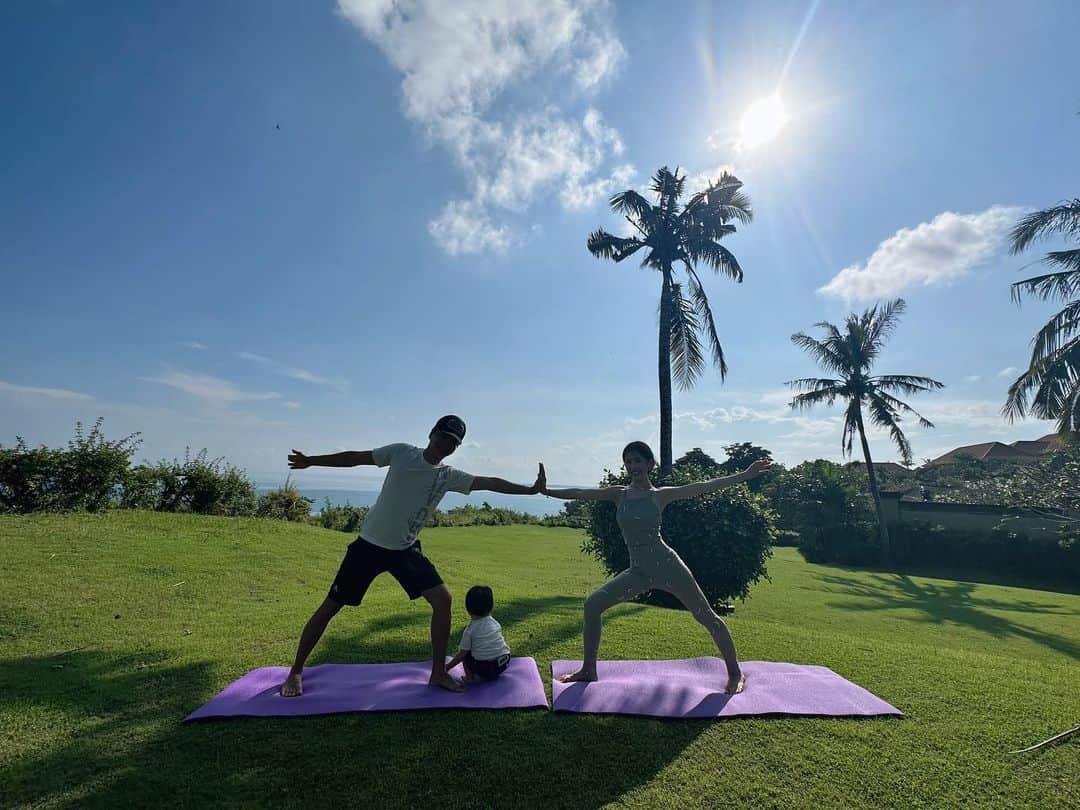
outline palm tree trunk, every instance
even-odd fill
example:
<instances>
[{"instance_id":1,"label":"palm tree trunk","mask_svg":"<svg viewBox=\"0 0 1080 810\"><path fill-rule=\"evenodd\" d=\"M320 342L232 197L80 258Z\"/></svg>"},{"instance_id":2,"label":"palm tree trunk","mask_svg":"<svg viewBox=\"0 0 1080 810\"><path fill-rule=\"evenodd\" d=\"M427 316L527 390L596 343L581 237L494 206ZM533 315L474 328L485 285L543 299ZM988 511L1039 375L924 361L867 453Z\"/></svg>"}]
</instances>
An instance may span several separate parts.
<instances>
[{"instance_id":1,"label":"palm tree trunk","mask_svg":"<svg viewBox=\"0 0 1080 810\"><path fill-rule=\"evenodd\" d=\"M660 475L664 476L670 473L672 468L672 404L670 356L671 352L671 303L670 299L671 283L670 267L663 270L663 285L660 306L660 316L658 344L658 376L660 400Z\"/></svg>"},{"instance_id":2,"label":"palm tree trunk","mask_svg":"<svg viewBox=\"0 0 1080 810\"><path fill-rule=\"evenodd\" d=\"M876 476L867 441L865 435L864 425L860 414L857 422L861 444L865 460L869 485L874 503L879 525L879 536L881 541L883 561L887 564L891 563L891 542L876 480Z\"/></svg>"}]
</instances>

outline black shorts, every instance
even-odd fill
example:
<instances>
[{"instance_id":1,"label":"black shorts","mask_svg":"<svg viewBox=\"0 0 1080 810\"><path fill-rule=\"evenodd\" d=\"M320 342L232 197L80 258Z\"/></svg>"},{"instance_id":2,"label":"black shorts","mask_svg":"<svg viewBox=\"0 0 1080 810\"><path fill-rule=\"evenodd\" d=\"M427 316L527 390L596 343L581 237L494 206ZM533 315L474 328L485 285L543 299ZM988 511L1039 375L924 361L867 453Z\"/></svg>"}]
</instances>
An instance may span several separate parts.
<instances>
[{"instance_id":1,"label":"black shorts","mask_svg":"<svg viewBox=\"0 0 1080 810\"><path fill-rule=\"evenodd\" d=\"M504 655L492 660L477 660L469 651L463 659L463 667L467 674L475 675L483 679L491 680L496 678L506 670L510 660L510 655Z\"/></svg>"},{"instance_id":2,"label":"black shorts","mask_svg":"<svg viewBox=\"0 0 1080 810\"><path fill-rule=\"evenodd\" d=\"M443 580L430 560L423 555L419 540L405 550L389 550L359 538L350 544L328 594L328 598L342 605L359 605L373 580L381 573L388 572L395 578L406 592L410 600L414 600L430 589L443 584Z\"/></svg>"}]
</instances>

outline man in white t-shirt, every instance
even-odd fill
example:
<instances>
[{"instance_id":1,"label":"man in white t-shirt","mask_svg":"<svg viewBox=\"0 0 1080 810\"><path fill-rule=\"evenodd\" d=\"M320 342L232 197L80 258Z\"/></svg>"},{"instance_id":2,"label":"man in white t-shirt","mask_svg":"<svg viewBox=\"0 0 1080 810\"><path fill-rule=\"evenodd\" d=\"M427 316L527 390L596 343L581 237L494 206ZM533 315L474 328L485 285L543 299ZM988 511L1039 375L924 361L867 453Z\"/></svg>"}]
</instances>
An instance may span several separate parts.
<instances>
[{"instance_id":1,"label":"man in white t-shirt","mask_svg":"<svg viewBox=\"0 0 1080 810\"><path fill-rule=\"evenodd\" d=\"M448 415L440 418L430 433L425 449L406 444L393 444L367 451L308 456L294 450L288 458L291 469L303 469L313 466L348 467L361 465L390 466L381 491L362 525L359 538L350 545L326 598L309 620L302 633L295 661L280 692L285 698L301 695L303 665L331 620L344 605L359 605L372 581L382 572L390 572L412 600L423 595L433 609L431 625L432 669L428 684L459 692L463 686L446 672L446 654L451 622L451 594L431 561L424 555L417 535L448 490L466 494L480 489L507 494L537 494L545 483L540 476L532 486L519 485L496 477L477 477L443 464L442 460L454 452L465 437L465 424L458 416Z\"/></svg>"}]
</instances>

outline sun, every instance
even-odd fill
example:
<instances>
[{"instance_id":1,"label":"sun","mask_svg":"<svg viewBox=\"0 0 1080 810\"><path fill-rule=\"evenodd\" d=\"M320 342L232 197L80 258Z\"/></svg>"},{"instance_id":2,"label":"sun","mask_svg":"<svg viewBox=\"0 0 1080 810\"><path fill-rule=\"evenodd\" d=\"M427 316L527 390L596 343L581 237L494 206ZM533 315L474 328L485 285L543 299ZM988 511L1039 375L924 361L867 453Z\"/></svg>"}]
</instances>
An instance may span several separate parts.
<instances>
[{"instance_id":1,"label":"sun","mask_svg":"<svg viewBox=\"0 0 1080 810\"><path fill-rule=\"evenodd\" d=\"M784 129L790 118L784 102L776 93L754 102L742 117L740 128L740 147L754 149L771 141Z\"/></svg>"}]
</instances>

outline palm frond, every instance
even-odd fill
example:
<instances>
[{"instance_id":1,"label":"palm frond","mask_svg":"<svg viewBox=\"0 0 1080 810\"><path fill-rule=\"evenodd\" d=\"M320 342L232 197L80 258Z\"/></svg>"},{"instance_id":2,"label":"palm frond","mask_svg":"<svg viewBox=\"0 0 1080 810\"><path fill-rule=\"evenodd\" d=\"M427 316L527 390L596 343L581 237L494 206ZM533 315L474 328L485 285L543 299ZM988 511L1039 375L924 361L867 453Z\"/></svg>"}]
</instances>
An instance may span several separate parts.
<instances>
[{"instance_id":1,"label":"palm frond","mask_svg":"<svg viewBox=\"0 0 1080 810\"><path fill-rule=\"evenodd\" d=\"M657 203L662 213L673 214L678 201L682 197L686 176L679 177L677 168L674 173L665 165L660 168L652 178L650 188L657 196Z\"/></svg>"},{"instance_id":2,"label":"palm frond","mask_svg":"<svg viewBox=\"0 0 1080 810\"><path fill-rule=\"evenodd\" d=\"M698 276L690 264L686 262L686 268L688 276L696 310L700 318L704 321L705 329L714 363L719 369L722 380L726 379L728 369L707 296Z\"/></svg>"},{"instance_id":3,"label":"palm frond","mask_svg":"<svg viewBox=\"0 0 1080 810\"><path fill-rule=\"evenodd\" d=\"M1040 362L1046 357L1053 353L1076 333L1080 331L1080 300L1075 300L1056 314L1041 328L1032 341L1033 348L1031 361L1030 365Z\"/></svg>"},{"instance_id":4,"label":"palm frond","mask_svg":"<svg viewBox=\"0 0 1080 810\"><path fill-rule=\"evenodd\" d=\"M904 464L910 465L912 457L912 452L910 444L899 425L900 417L886 400L879 396L871 394L868 403L872 421L879 426L887 428L893 441L899 450Z\"/></svg>"},{"instance_id":5,"label":"palm frond","mask_svg":"<svg viewBox=\"0 0 1080 810\"><path fill-rule=\"evenodd\" d=\"M814 392L826 390L832 390L837 395L841 394L844 384L844 380L840 379L820 378L802 378L783 382L795 391L799 391Z\"/></svg>"},{"instance_id":6,"label":"palm frond","mask_svg":"<svg viewBox=\"0 0 1080 810\"><path fill-rule=\"evenodd\" d=\"M891 336L899 322L899 318L906 310L906 302L901 298L897 298L867 312L867 326L866 333L868 341L877 349L885 339Z\"/></svg>"},{"instance_id":7,"label":"palm frond","mask_svg":"<svg viewBox=\"0 0 1080 810\"><path fill-rule=\"evenodd\" d=\"M753 211L750 199L742 190L743 183L734 175L724 172L718 180L714 182L702 193L709 207L722 222L729 222L734 219L748 225L753 219Z\"/></svg>"},{"instance_id":8,"label":"palm frond","mask_svg":"<svg viewBox=\"0 0 1080 810\"><path fill-rule=\"evenodd\" d=\"M879 389L871 392L873 396L877 396L889 405L891 409L899 414L910 414L916 417L920 426L924 428L931 429L934 425L909 405Z\"/></svg>"},{"instance_id":9,"label":"palm frond","mask_svg":"<svg viewBox=\"0 0 1080 810\"><path fill-rule=\"evenodd\" d=\"M687 240L684 249L688 258L695 263L702 262L711 267L716 273L725 275L740 284L743 279L743 272L735 256L728 250L710 239L692 239Z\"/></svg>"},{"instance_id":10,"label":"palm frond","mask_svg":"<svg viewBox=\"0 0 1080 810\"><path fill-rule=\"evenodd\" d=\"M850 456L852 451L854 438L855 434L859 432L861 424L861 401L858 397L854 397L849 402L845 415L842 437L842 451L845 456Z\"/></svg>"},{"instance_id":11,"label":"palm frond","mask_svg":"<svg viewBox=\"0 0 1080 810\"><path fill-rule=\"evenodd\" d=\"M833 386L825 386L801 393L794 394L790 405L792 409L803 410L808 409L817 404L833 405L839 396L839 392ZM794 388L797 383L811 381L801 380L788 383ZM817 382L836 382L823 380Z\"/></svg>"},{"instance_id":12,"label":"palm frond","mask_svg":"<svg viewBox=\"0 0 1080 810\"><path fill-rule=\"evenodd\" d=\"M1080 382L1080 338L1072 342L1074 350L1070 352L1062 350L1049 356L1045 368L1040 367L1039 379L1040 383L1034 394L1031 405L1031 415L1044 419L1060 419L1068 409L1067 404Z\"/></svg>"},{"instance_id":13,"label":"palm frond","mask_svg":"<svg viewBox=\"0 0 1080 810\"><path fill-rule=\"evenodd\" d=\"M600 229L590 234L587 243L587 250L598 258L609 259L620 262L644 246L643 242L634 237L627 238L619 237Z\"/></svg>"},{"instance_id":14,"label":"palm frond","mask_svg":"<svg viewBox=\"0 0 1080 810\"><path fill-rule=\"evenodd\" d=\"M790 337L794 344L808 353L820 365L826 370L845 377L853 371L851 365L845 357L837 351L835 345L830 345L826 342L817 340L802 333L796 333Z\"/></svg>"},{"instance_id":15,"label":"palm frond","mask_svg":"<svg viewBox=\"0 0 1080 810\"><path fill-rule=\"evenodd\" d=\"M1080 337L1075 337L1045 358L1033 363L1010 385L1002 413L1011 422L1024 418L1029 412L1035 417L1045 419L1059 419L1074 389L1080 385Z\"/></svg>"},{"instance_id":16,"label":"palm frond","mask_svg":"<svg viewBox=\"0 0 1080 810\"><path fill-rule=\"evenodd\" d=\"M1066 400L1064 406L1058 419L1057 431L1063 434L1076 431L1080 431L1080 385L1075 385Z\"/></svg>"},{"instance_id":17,"label":"palm frond","mask_svg":"<svg viewBox=\"0 0 1080 810\"><path fill-rule=\"evenodd\" d=\"M698 337L699 326L693 305L683 296L681 285L671 282L669 294L669 310L671 314L670 348L673 376L680 388L684 390L691 388L704 369L704 359Z\"/></svg>"},{"instance_id":18,"label":"palm frond","mask_svg":"<svg viewBox=\"0 0 1080 810\"><path fill-rule=\"evenodd\" d=\"M1034 212L1023 217L1010 232L1011 252L1016 255L1026 249L1034 240L1052 233L1059 233L1080 236L1080 197L1044 210Z\"/></svg>"},{"instance_id":19,"label":"palm frond","mask_svg":"<svg viewBox=\"0 0 1080 810\"><path fill-rule=\"evenodd\" d=\"M1054 251L1048 252L1044 258L1044 262L1053 266L1063 267L1067 270L1075 273L1080 272L1080 249L1070 249L1072 250Z\"/></svg>"},{"instance_id":20,"label":"palm frond","mask_svg":"<svg viewBox=\"0 0 1080 810\"><path fill-rule=\"evenodd\" d=\"M1020 304L1024 292L1032 295L1041 300L1057 299L1062 300L1069 300L1080 295L1080 273L1070 270L1066 270L1033 277L1011 284L1011 295L1013 302Z\"/></svg>"},{"instance_id":21,"label":"palm frond","mask_svg":"<svg viewBox=\"0 0 1080 810\"><path fill-rule=\"evenodd\" d=\"M609 203L612 210L628 218L633 223L647 232L651 232L656 219L656 214L651 204L639 193L633 189L629 189L616 194L610 198Z\"/></svg>"},{"instance_id":22,"label":"palm frond","mask_svg":"<svg viewBox=\"0 0 1080 810\"><path fill-rule=\"evenodd\" d=\"M869 378L872 384L884 391L898 391L907 395L929 392L944 388L944 384L931 378L913 375L894 375L882 375Z\"/></svg>"}]
</instances>

